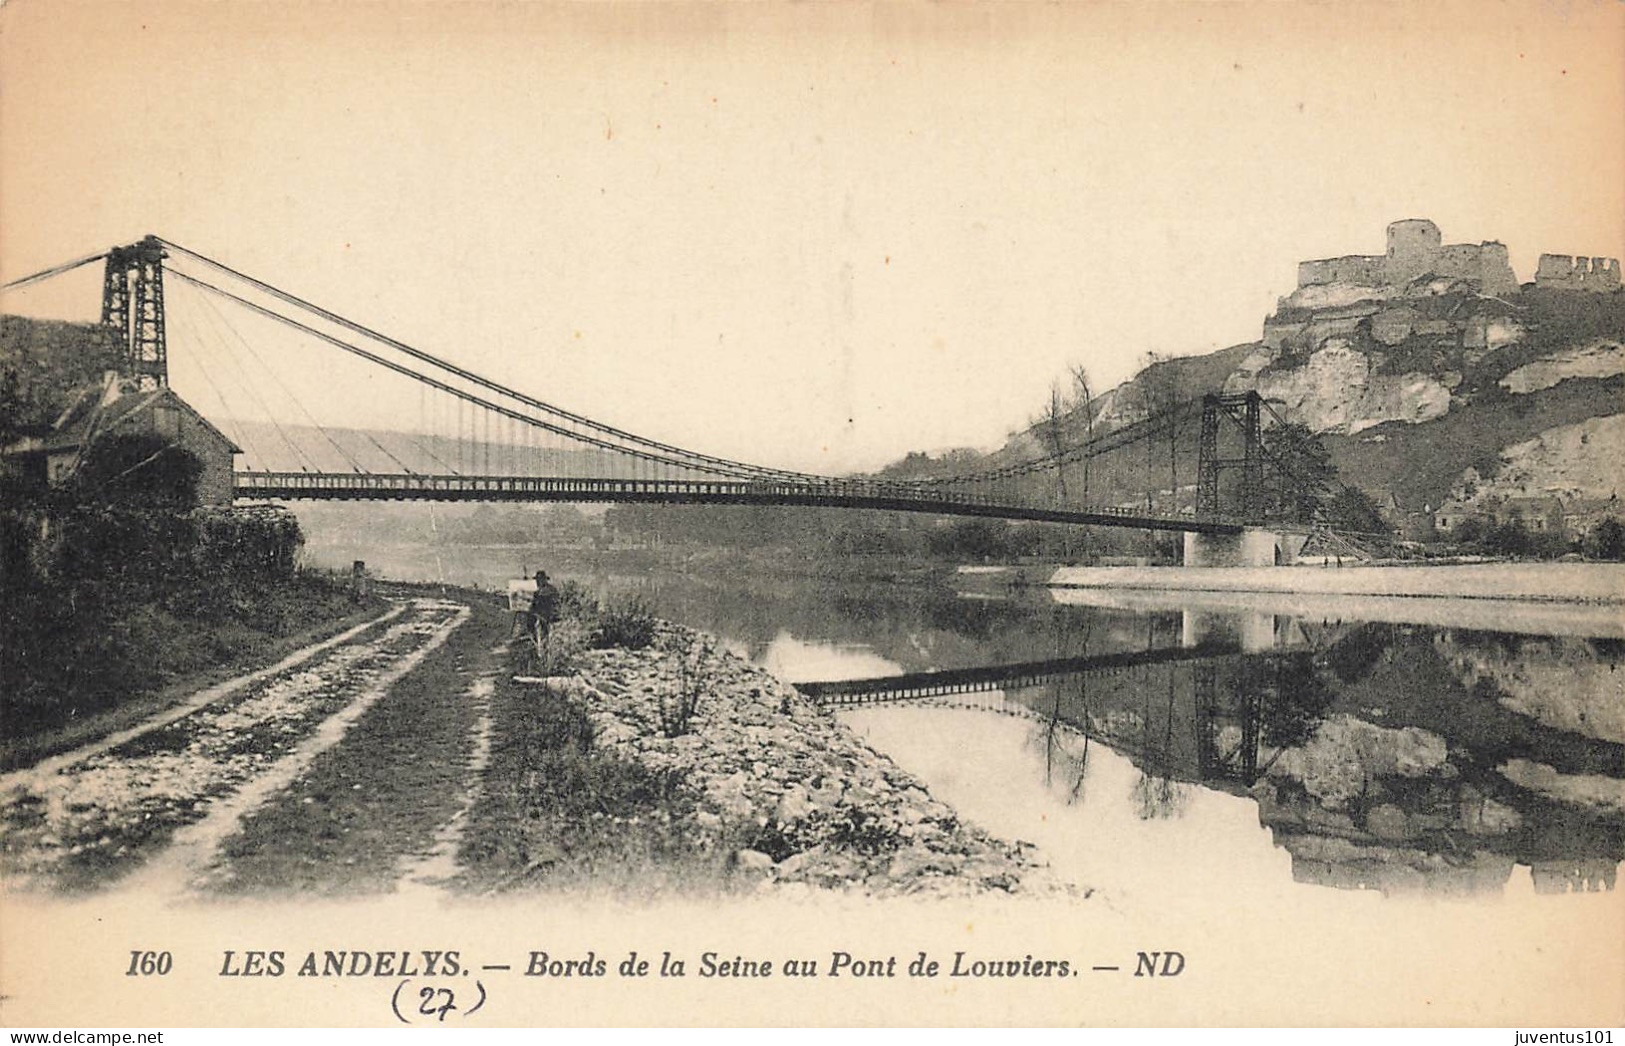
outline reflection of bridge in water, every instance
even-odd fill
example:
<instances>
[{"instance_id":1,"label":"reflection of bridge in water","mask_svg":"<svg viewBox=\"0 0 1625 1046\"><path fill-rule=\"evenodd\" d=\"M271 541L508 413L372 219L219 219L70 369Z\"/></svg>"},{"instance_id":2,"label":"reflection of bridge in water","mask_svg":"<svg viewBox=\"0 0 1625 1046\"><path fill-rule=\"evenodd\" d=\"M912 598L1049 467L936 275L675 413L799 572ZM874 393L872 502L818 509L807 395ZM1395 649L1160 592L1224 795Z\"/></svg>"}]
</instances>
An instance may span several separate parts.
<instances>
[{"instance_id":1,"label":"reflection of bridge in water","mask_svg":"<svg viewBox=\"0 0 1625 1046\"><path fill-rule=\"evenodd\" d=\"M1265 687L1280 691L1279 675L1306 669L1311 654L1305 650L1248 655L1228 645L1204 644L1188 647L1174 647L840 681L796 684L799 690L826 706L838 709L956 697L961 700L932 702L943 707L971 708L1017 715L1100 740L1172 777L1194 759L1194 780L1248 787L1258 778L1266 710L1259 696ZM1160 720L1164 729L1133 736L1126 726ZM1182 714L1190 721L1190 729L1174 730ZM1159 695L1163 706L1153 709L1151 695ZM1135 709L1135 695L1146 699ZM985 700L963 700L985 694Z\"/></svg>"},{"instance_id":2,"label":"reflection of bridge in water","mask_svg":"<svg viewBox=\"0 0 1625 1046\"><path fill-rule=\"evenodd\" d=\"M1249 655L1322 646L1345 630L1343 625L1319 627L1300 623L1289 617L1264 613L1200 610L1182 611L1180 645L985 666L901 674L878 677L795 684L801 692L826 705L843 706L1025 688L1059 680L1132 675L1157 666L1188 663L1223 664Z\"/></svg>"},{"instance_id":3,"label":"reflection of bridge in water","mask_svg":"<svg viewBox=\"0 0 1625 1046\"><path fill-rule=\"evenodd\" d=\"M1032 687L1068 679L1125 675L1150 667L1187 662L1239 658L1241 653L1201 645L1193 648L1178 647L1132 652L1085 656L847 680L795 684L800 691L824 705L847 706L909 700L948 695L993 692Z\"/></svg>"},{"instance_id":4,"label":"reflection of bridge in water","mask_svg":"<svg viewBox=\"0 0 1625 1046\"><path fill-rule=\"evenodd\" d=\"M1625 778L1625 745L1578 735L1513 712L1494 694L1418 673L1412 688L1395 687L1384 675L1395 662L1425 662L1436 655L1432 632L1379 626L1313 626L1266 615L1186 614L1182 638L1188 645L832 683L799 684L799 689L836 709L905 702L1018 716L1037 724L1047 773L1076 777L1068 801L1082 801L1091 745L1098 743L1129 759L1143 777L1135 792L1141 818L1180 817L1184 790L1198 786L1250 799L1275 845L1290 851L1297 881L1347 888L1460 893L1503 889L1517 864L1527 866L1538 892L1613 888L1625 841L1620 811L1564 801L1501 772L1512 757L1575 779Z\"/></svg>"}]
</instances>

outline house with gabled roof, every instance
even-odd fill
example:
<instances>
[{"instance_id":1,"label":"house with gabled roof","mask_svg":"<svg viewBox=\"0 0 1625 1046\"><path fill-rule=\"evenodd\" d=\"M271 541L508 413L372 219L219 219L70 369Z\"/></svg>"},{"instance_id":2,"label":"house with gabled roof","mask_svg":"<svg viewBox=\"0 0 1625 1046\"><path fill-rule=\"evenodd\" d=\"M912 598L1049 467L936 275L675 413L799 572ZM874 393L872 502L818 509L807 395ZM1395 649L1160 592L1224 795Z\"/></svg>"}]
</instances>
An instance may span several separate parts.
<instances>
[{"instance_id":1,"label":"house with gabled roof","mask_svg":"<svg viewBox=\"0 0 1625 1046\"><path fill-rule=\"evenodd\" d=\"M235 455L242 449L167 386L142 391L110 370L99 384L81 390L46 432L21 437L0 449L0 459L11 482L38 489L64 484L75 474L87 451L96 441L112 435L153 435L196 456L202 466L197 488L198 504L230 506L232 499Z\"/></svg>"},{"instance_id":2,"label":"house with gabled roof","mask_svg":"<svg viewBox=\"0 0 1625 1046\"><path fill-rule=\"evenodd\" d=\"M1605 519L1611 518L1617 521L1625 521L1625 505L1615 490L1608 497L1572 498L1564 503L1565 525L1570 536L1580 539L1587 537L1592 530Z\"/></svg>"}]
</instances>

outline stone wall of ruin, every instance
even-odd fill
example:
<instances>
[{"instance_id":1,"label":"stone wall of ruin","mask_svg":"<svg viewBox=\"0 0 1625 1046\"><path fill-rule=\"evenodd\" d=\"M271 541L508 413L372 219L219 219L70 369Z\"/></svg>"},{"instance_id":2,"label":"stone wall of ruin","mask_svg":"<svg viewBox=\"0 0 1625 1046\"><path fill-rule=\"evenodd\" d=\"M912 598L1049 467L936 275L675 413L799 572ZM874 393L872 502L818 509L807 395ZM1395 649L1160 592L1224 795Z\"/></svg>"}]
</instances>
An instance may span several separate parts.
<instances>
[{"instance_id":1,"label":"stone wall of ruin","mask_svg":"<svg viewBox=\"0 0 1625 1046\"><path fill-rule=\"evenodd\" d=\"M1606 293L1621 289L1620 263L1618 259L1597 257L1591 258L1552 254L1541 254L1534 281L1537 287L1588 291Z\"/></svg>"}]
</instances>

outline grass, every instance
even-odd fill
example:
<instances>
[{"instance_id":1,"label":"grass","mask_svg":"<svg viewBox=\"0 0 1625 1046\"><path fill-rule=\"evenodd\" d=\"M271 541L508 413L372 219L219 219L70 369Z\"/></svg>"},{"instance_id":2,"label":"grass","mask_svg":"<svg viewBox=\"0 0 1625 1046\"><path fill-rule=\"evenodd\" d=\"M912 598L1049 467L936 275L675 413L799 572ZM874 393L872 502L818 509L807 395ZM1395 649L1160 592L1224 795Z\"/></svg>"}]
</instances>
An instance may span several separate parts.
<instances>
[{"instance_id":1,"label":"grass","mask_svg":"<svg viewBox=\"0 0 1625 1046\"><path fill-rule=\"evenodd\" d=\"M674 738L690 732L692 718L696 711L704 680L701 648L691 639L685 639L679 634L674 633L671 642L670 652L676 656L678 671L677 684L673 692L660 694L659 711L662 731L667 738Z\"/></svg>"},{"instance_id":2,"label":"grass","mask_svg":"<svg viewBox=\"0 0 1625 1046\"><path fill-rule=\"evenodd\" d=\"M141 612L156 652L161 651L165 662L142 679L125 677L123 688L95 694L64 695L53 701L23 700L12 694L0 700L0 714L5 720L5 738L0 744L0 770L13 770L129 727L200 690L286 656L296 650L378 616L384 605L378 598L357 603L329 588L321 579L298 582L280 597L301 611L280 616L277 630L259 631L230 618L211 621L175 617L146 607Z\"/></svg>"},{"instance_id":3,"label":"grass","mask_svg":"<svg viewBox=\"0 0 1625 1046\"><path fill-rule=\"evenodd\" d=\"M653 769L598 749L589 713L581 697L545 686L521 684L499 676L492 703L494 745L484 780L484 797L471 814L459 859L466 870L463 887L480 893L524 889L579 890L638 896L715 893L728 887L728 848L709 845L692 827L698 799L678 774Z\"/></svg>"},{"instance_id":4,"label":"grass","mask_svg":"<svg viewBox=\"0 0 1625 1046\"><path fill-rule=\"evenodd\" d=\"M568 676L574 672L580 654L586 648L589 637L588 627L579 620L567 618L554 624L542 648L538 651L532 638L526 635L515 636L512 643L513 652L510 663L512 674L533 677Z\"/></svg>"},{"instance_id":5,"label":"grass","mask_svg":"<svg viewBox=\"0 0 1625 1046\"><path fill-rule=\"evenodd\" d=\"M0 716L5 722L6 743L0 757L8 767L60 746L58 738L96 736L83 725L88 719L102 725L120 718L108 715L130 706L149 713L177 694L200 688L209 678L230 675L265 662L382 608L379 599L356 604L342 585L316 573L258 581L230 580L235 596L224 609L204 610L172 605L177 599L132 602L116 607L101 606L66 618L66 623L43 634L22 625L7 630L11 640L26 643L15 677L0 679Z\"/></svg>"}]
</instances>

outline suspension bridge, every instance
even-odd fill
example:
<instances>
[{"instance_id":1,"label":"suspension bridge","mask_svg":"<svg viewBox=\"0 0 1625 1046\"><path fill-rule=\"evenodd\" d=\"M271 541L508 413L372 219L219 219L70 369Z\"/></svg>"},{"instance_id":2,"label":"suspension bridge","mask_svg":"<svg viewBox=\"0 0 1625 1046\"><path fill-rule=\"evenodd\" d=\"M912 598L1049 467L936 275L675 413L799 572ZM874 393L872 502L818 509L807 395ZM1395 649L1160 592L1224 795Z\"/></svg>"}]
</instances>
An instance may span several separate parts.
<instances>
[{"instance_id":1,"label":"suspension bridge","mask_svg":"<svg viewBox=\"0 0 1625 1046\"><path fill-rule=\"evenodd\" d=\"M236 444L243 459L233 467L232 489L237 500L535 501L771 505L872 509L1185 532L1189 559L1193 535L1238 546L1245 532L1308 532L1284 510L1294 478L1262 441L1263 419L1274 412L1256 393L1200 396L1169 405L1134 422L1024 460L930 479L893 480L818 475L721 457L673 445L565 409L346 317L338 312L168 239L150 237L12 280L4 289L18 290L102 261L101 325L116 346L120 376L144 391L169 387L173 362L187 374L187 402L210 404L199 411ZM1182 504L1174 461L1167 482L1147 476L1143 486L1173 488L1104 504L1066 495L1065 469L1160 444L1177 448L1181 434L1197 436L1195 497ZM332 389L366 388L332 414ZM298 390L314 376L328 388L325 397ZM383 414L388 423L370 424L355 417ZM178 342L188 346L183 360L169 351Z\"/></svg>"}]
</instances>

